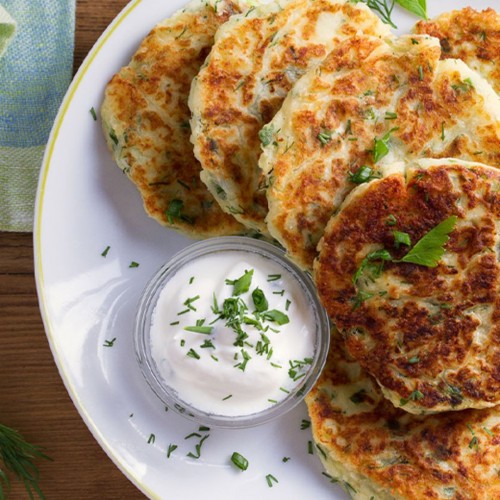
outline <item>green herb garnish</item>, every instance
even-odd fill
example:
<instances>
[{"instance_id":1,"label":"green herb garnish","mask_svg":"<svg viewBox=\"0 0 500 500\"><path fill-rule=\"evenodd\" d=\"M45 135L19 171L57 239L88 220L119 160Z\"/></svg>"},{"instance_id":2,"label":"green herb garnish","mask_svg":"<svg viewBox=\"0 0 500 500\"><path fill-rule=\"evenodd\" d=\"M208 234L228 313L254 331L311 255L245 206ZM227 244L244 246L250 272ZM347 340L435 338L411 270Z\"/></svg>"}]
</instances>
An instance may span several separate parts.
<instances>
[{"instance_id":1,"label":"green herb garnish","mask_svg":"<svg viewBox=\"0 0 500 500\"><path fill-rule=\"evenodd\" d=\"M194 219L182 213L182 210L184 206L184 202L178 199L174 199L170 201L170 202L165 213L170 224L174 224L176 220L180 220L190 224L194 224Z\"/></svg>"},{"instance_id":2,"label":"green herb garnish","mask_svg":"<svg viewBox=\"0 0 500 500\"><path fill-rule=\"evenodd\" d=\"M274 482L278 483L278 481L273 475L269 474L267 475L266 476L266 480L269 487L272 487Z\"/></svg>"},{"instance_id":3,"label":"green herb garnish","mask_svg":"<svg viewBox=\"0 0 500 500\"><path fill-rule=\"evenodd\" d=\"M239 278L235 280L226 280L225 283L229 285L233 285L233 296L237 296L247 292L249 289L252 281L253 273L253 269L249 271L245 270L244 274Z\"/></svg>"},{"instance_id":4,"label":"green herb garnish","mask_svg":"<svg viewBox=\"0 0 500 500\"><path fill-rule=\"evenodd\" d=\"M424 394L418 390L415 390L409 395L407 399L405 398L401 398L400 401L400 406L404 406L410 401L416 401L420 400L424 398Z\"/></svg>"},{"instance_id":5,"label":"green herb garnish","mask_svg":"<svg viewBox=\"0 0 500 500\"><path fill-rule=\"evenodd\" d=\"M170 444L168 447L167 452L167 458L171 458L170 457L173 451L175 451L178 447L178 446L174 444Z\"/></svg>"},{"instance_id":6,"label":"green herb garnish","mask_svg":"<svg viewBox=\"0 0 500 500\"><path fill-rule=\"evenodd\" d=\"M379 178L380 176L379 174L375 173L373 169L369 166L363 165L355 172L348 172L349 177L349 181L356 184L361 184L369 181L375 178Z\"/></svg>"},{"instance_id":7,"label":"green herb garnish","mask_svg":"<svg viewBox=\"0 0 500 500\"><path fill-rule=\"evenodd\" d=\"M106 347L113 347L114 344L116 340L116 337L111 340L105 340L103 346Z\"/></svg>"},{"instance_id":8,"label":"green herb garnish","mask_svg":"<svg viewBox=\"0 0 500 500\"><path fill-rule=\"evenodd\" d=\"M255 308L257 312L263 312L267 310L268 308L268 302L263 292L260 288L256 288L252 293L252 298Z\"/></svg>"},{"instance_id":9,"label":"green herb garnish","mask_svg":"<svg viewBox=\"0 0 500 500\"><path fill-rule=\"evenodd\" d=\"M450 216L432 229L422 237L404 257L396 262L401 262L412 263L428 267L436 267L439 261L445 252L444 245L449 241L449 235L453 230L457 221L457 216Z\"/></svg>"},{"instance_id":10,"label":"green herb garnish","mask_svg":"<svg viewBox=\"0 0 500 500\"><path fill-rule=\"evenodd\" d=\"M411 240L409 234L404 232L398 231L393 231L394 241L394 245L397 249L402 244L406 245L407 246L411 246Z\"/></svg>"},{"instance_id":11,"label":"green herb garnish","mask_svg":"<svg viewBox=\"0 0 500 500\"><path fill-rule=\"evenodd\" d=\"M231 462L238 468L242 471L244 471L248 469L249 463L247 459L239 453L234 451L231 457Z\"/></svg>"},{"instance_id":12,"label":"green herb garnish","mask_svg":"<svg viewBox=\"0 0 500 500\"><path fill-rule=\"evenodd\" d=\"M400 127L394 127L388 131L382 138L378 139L379 138L374 138L373 160L376 164L379 161L389 153L389 149L388 144L391 134Z\"/></svg>"},{"instance_id":13,"label":"green herb garnish","mask_svg":"<svg viewBox=\"0 0 500 500\"><path fill-rule=\"evenodd\" d=\"M200 355L192 348L191 348L186 355L189 357L199 360L200 359Z\"/></svg>"},{"instance_id":14,"label":"green herb garnish","mask_svg":"<svg viewBox=\"0 0 500 500\"><path fill-rule=\"evenodd\" d=\"M455 84L451 85L454 90L457 91L465 93L471 90L474 86L472 80L469 78L465 78L465 79L457 84Z\"/></svg>"},{"instance_id":15,"label":"green herb garnish","mask_svg":"<svg viewBox=\"0 0 500 500\"><path fill-rule=\"evenodd\" d=\"M262 145L265 147L272 143L273 136L275 131L272 125L267 125L269 126L265 126L259 131L258 135Z\"/></svg>"},{"instance_id":16,"label":"green herb garnish","mask_svg":"<svg viewBox=\"0 0 500 500\"><path fill-rule=\"evenodd\" d=\"M318 140L320 141L322 146L324 146L329 143L332 139L332 132L329 130L323 129L317 136Z\"/></svg>"},{"instance_id":17,"label":"green herb garnish","mask_svg":"<svg viewBox=\"0 0 500 500\"><path fill-rule=\"evenodd\" d=\"M274 310L270 310L263 313L263 318L268 321L275 322L279 325L283 325L289 323L289 318L287 315L280 311L273 309Z\"/></svg>"},{"instance_id":18,"label":"green herb garnish","mask_svg":"<svg viewBox=\"0 0 500 500\"><path fill-rule=\"evenodd\" d=\"M19 432L6 426L0 424L0 455L3 461L4 466L0 471L0 498L5 499L4 485L8 491L10 487L10 480L7 473L12 473L21 481L26 489L30 499L34 499L33 492L37 494L43 500L44 496L38 485L39 473L38 469L34 461L40 459L53 460L44 454L41 447L28 443Z\"/></svg>"},{"instance_id":19,"label":"green herb garnish","mask_svg":"<svg viewBox=\"0 0 500 500\"><path fill-rule=\"evenodd\" d=\"M196 333L205 334L211 334L213 330L213 326L186 326L188 327L184 327L184 330Z\"/></svg>"}]
</instances>

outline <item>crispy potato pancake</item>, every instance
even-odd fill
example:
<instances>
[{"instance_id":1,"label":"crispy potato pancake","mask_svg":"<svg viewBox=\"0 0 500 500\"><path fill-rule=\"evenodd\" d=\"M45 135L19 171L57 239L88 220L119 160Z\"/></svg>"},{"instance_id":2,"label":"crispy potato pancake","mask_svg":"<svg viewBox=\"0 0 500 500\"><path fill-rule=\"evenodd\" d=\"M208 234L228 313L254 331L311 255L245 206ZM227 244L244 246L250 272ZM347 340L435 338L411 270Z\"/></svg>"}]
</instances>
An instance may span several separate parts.
<instances>
[{"instance_id":1,"label":"crispy potato pancake","mask_svg":"<svg viewBox=\"0 0 500 500\"><path fill-rule=\"evenodd\" d=\"M384 398L377 384L345 350L341 339L333 332L329 358L320 378L306 399L311 418L313 434L319 456L332 482L337 481L353 498L361 500L423 499L490 500L500 498L500 407L482 410L468 410L424 416L412 415L396 408Z\"/></svg>"},{"instance_id":2,"label":"crispy potato pancake","mask_svg":"<svg viewBox=\"0 0 500 500\"><path fill-rule=\"evenodd\" d=\"M354 189L328 225L319 246L319 255L314 266L314 277L319 295L332 320L344 337L349 352L379 383L385 396L396 406L412 413L429 413L468 408L487 408L500 403L500 170L480 164L451 159L419 160L406 166L402 163L388 167L384 177ZM451 232L443 251L438 251L447 239L445 233L437 251L430 248L438 236L429 235L426 243L417 243L442 221L448 221ZM457 217L455 225L449 217Z\"/></svg>"},{"instance_id":3,"label":"crispy potato pancake","mask_svg":"<svg viewBox=\"0 0 500 500\"><path fill-rule=\"evenodd\" d=\"M241 12L243 2L236 0L193 0L181 11L156 26L141 44L128 66L122 68L107 85L101 112L103 127L107 142L117 164L140 191L146 212L161 224L195 238L241 233L246 230L233 217L223 212L199 178L201 168L193 153L193 148L190 142L190 113L187 103L191 83L212 46L215 32L232 14Z\"/></svg>"},{"instance_id":4,"label":"crispy potato pancake","mask_svg":"<svg viewBox=\"0 0 500 500\"><path fill-rule=\"evenodd\" d=\"M468 7L461 10L457 10L445 13L430 21L421 21L416 24L414 31L419 34L427 34L439 38L442 50L441 59L457 58L462 60L488 80L498 93L500 93L500 14L490 8L480 12Z\"/></svg>"},{"instance_id":5,"label":"crispy potato pancake","mask_svg":"<svg viewBox=\"0 0 500 500\"><path fill-rule=\"evenodd\" d=\"M261 142L266 143L268 138L261 135L259 141L259 130L275 115L287 93L300 76L320 61L339 40L356 34L365 33L376 36L390 36L390 30L365 5L341 0L280 0L250 11L246 15L235 16L218 31L215 44L206 63L193 83L189 104L193 114L191 125L196 156L203 166L201 178L226 212L231 213L246 226L268 234L264 220L267 210L264 179L258 167Z\"/></svg>"},{"instance_id":6,"label":"crispy potato pancake","mask_svg":"<svg viewBox=\"0 0 500 500\"><path fill-rule=\"evenodd\" d=\"M285 100L281 109L265 130L270 139L261 156L260 165L268 178L267 196L269 205L267 220L269 231L286 249L291 258L308 270L316 255L316 246L330 217L364 174L369 178L377 176L380 165L408 158L429 157L455 157L500 167L500 98L485 80L460 60L439 60L441 50L437 39L422 34L383 40L366 36L356 36L340 43L319 66L309 72L298 82Z\"/></svg>"}]
</instances>

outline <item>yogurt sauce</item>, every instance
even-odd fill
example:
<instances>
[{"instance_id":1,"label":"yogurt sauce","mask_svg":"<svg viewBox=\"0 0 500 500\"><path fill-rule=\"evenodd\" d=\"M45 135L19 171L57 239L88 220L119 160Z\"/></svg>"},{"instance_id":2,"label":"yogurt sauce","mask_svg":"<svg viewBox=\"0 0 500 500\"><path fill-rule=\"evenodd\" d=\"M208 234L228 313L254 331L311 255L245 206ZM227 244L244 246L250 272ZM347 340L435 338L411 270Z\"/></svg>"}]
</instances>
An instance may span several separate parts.
<instances>
[{"instance_id":1,"label":"yogurt sauce","mask_svg":"<svg viewBox=\"0 0 500 500\"><path fill-rule=\"evenodd\" d=\"M279 402L298 385L310 366L314 352L316 329L313 309L303 289L290 272L274 261L255 253L236 251L228 251L201 257L183 266L167 283L160 293L152 318L150 333L152 357L166 383L177 392L179 397L188 404L207 413L228 416L246 415L261 411Z\"/></svg>"}]
</instances>

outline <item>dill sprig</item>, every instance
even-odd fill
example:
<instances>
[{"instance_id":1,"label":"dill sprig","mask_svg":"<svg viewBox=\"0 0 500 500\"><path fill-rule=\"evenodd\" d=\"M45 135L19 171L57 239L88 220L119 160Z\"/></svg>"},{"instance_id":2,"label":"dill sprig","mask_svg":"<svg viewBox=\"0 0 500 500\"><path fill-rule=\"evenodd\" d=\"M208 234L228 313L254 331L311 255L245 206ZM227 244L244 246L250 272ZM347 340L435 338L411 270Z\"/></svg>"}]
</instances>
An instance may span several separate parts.
<instances>
[{"instance_id":1,"label":"dill sprig","mask_svg":"<svg viewBox=\"0 0 500 500\"><path fill-rule=\"evenodd\" d=\"M0 500L6 500L6 490L10 490L10 480L8 474L10 472L16 476L24 485L28 493L30 499L34 500L34 493L41 499L45 498L38 485L39 471L34 461L38 459L44 459L51 460L51 458L44 454L41 447L28 443L19 432L8 427L0 424L0 453L3 463L3 468L0 468Z\"/></svg>"}]
</instances>

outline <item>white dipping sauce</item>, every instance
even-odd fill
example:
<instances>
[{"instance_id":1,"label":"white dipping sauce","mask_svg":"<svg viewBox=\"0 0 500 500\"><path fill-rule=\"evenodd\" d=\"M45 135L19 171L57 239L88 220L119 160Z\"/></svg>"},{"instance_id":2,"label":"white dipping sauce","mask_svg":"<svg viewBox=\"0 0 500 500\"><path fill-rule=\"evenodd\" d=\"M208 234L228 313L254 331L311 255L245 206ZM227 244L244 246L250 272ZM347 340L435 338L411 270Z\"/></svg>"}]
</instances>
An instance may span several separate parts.
<instances>
[{"instance_id":1,"label":"white dipping sauce","mask_svg":"<svg viewBox=\"0 0 500 500\"><path fill-rule=\"evenodd\" d=\"M150 333L152 357L167 385L177 391L179 397L188 404L207 413L228 416L246 415L264 410L285 398L289 392L298 385L309 368L314 352L316 329L313 309L302 287L288 271L272 260L255 253L235 251L201 257L185 265L170 279L160 293L153 315ZM232 325L227 325L229 317L220 317L226 299L244 310ZM253 269L249 291L234 295L235 284L226 284L226 280L237 280ZM252 295L256 287L262 291L268 303L266 311L257 312ZM201 332L186 331L185 327L194 327ZM214 307L214 293L218 305ZM250 323L259 322L260 328Z\"/></svg>"}]
</instances>

